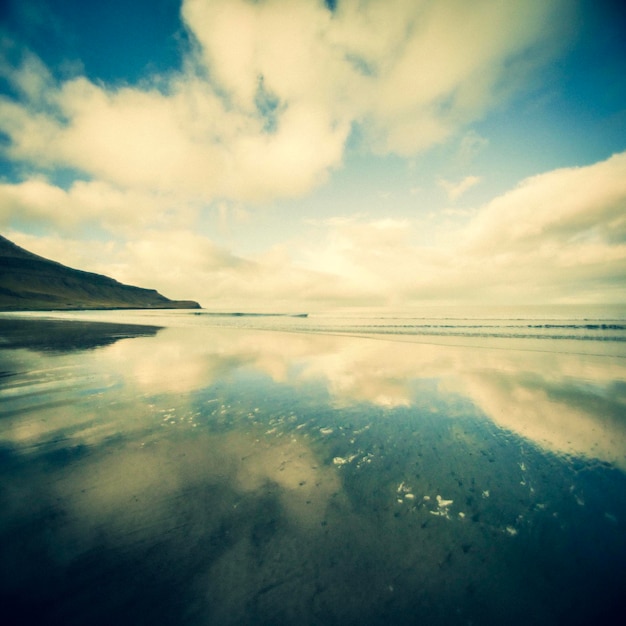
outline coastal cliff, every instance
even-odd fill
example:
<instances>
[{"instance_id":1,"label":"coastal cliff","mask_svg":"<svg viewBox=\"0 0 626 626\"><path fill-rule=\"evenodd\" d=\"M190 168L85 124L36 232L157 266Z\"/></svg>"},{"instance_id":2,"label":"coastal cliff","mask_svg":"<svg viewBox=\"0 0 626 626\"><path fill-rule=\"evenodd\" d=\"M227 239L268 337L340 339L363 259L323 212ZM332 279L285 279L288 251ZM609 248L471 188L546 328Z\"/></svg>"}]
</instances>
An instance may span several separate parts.
<instances>
[{"instance_id":1,"label":"coastal cliff","mask_svg":"<svg viewBox=\"0 0 626 626\"><path fill-rule=\"evenodd\" d=\"M71 268L29 252L0 235L0 310L6 311L27 310L129 309L197 309L201 308L197 302L189 300L170 300L153 289L147 289L123 284L107 276Z\"/></svg>"}]
</instances>

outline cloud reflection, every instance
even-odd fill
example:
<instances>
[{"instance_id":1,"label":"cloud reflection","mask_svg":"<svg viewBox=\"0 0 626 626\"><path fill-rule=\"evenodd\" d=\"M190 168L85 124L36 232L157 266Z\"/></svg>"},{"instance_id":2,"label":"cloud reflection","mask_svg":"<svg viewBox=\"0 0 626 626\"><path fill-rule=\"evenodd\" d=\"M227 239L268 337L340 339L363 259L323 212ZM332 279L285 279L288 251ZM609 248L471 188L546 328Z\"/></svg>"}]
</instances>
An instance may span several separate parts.
<instances>
[{"instance_id":1,"label":"cloud reflection","mask_svg":"<svg viewBox=\"0 0 626 626\"><path fill-rule=\"evenodd\" d=\"M48 596L61 614L76 616L76 623L93 623L92 614L119 610L122 623L130 620L124 601L140 604L139 621L159 621L161 606L192 612L174 616L171 623L283 623L316 607L333 606L319 620L367 623L376 607L392 598L412 621L435 624L430 602L424 605L419 594L473 610L475 594L482 607L497 596L504 607L520 606L518 576L509 575L513 563L535 579L547 569L563 588L579 583L570 564L590 561L578 531L582 521L604 538L592 548L598 557L591 565L606 578L605 556L621 545L621 482L606 487L603 470L578 482L577 469L542 450L611 462L624 470L626 367L621 358L433 345L354 337L215 328L191 325L165 329L154 337L128 338L98 350L38 355L28 350L0 350L1 395L0 448L2 455L2 537L11 569L0 582L34 596L45 609ZM523 588L523 606L530 606L534 591ZM485 415L503 431L489 442L494 430ZM538 446L520 445L511 432ZM290 608L290 619L272 610ZM475 593L467 594L467 586L479 580ZM529 482L519 482L528 465Z\"/></svg>"},{"instance_id":2,"label":"cloud reflection","mask_svg":"<svg viewBox=\"0 0 626 626\"><path fill-rule=\"evenodd\" d=\"M437 381L438 392L443 396L452 393L468 398L498 426L515 433L552 452L602 460L626 469L626 424L623 418L626 413L626 363L620 358L572 354L395 343L376 341L346 342L341 351L312 359L308 373L326 377L328 386L336 400L343 403L366 402L388 407L407 406L420 402L415 382L426 379Z\"/></svg>"},{"instance_id":3,"label":"cloud reflection","mask_svg":"<svg viewBox=\"0 0 626 626\"><path fill-rule=\"evenodd\" d=\"M8 382L0 392L11 400L5 407L21 417L3 420L2 440L24 444L64 437L89 445L116 434L150 431L172 421L190 426L208 409L198 404L197 394L222 381L247 374L261 376L278 385L305 389L322 384L336 407L364 403L388 409L422 404L421 384L428 380L441 398L454 394L470 400L498 426L517 434L552 452L602 460L626 469L626 363L619 357L430 345L311 334L183 327L166 329L157 336L124 340L84 355L56 355L50 372L38 377L31 373L39 368L34 358L30 364L29 387L12 387ZM247 479L252 485L259 475L267 476L267 469L251 471ZM287 488L289 472L272 478ZM267 463L262 454L256 458L263 468ZM34 384L44 385L33 395ZM172 397L156 404L155 398Z\"/></svg>"}]
</instances>

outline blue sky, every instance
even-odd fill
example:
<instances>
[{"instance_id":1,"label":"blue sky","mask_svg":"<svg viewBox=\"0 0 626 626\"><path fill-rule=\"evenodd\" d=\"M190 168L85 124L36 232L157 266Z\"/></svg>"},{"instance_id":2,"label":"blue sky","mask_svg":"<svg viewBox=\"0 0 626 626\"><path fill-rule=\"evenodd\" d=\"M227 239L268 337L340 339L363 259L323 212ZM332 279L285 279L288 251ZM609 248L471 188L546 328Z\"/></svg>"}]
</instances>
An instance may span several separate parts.
<instances>
[{"instance_id":1,"label":"blue sky","mask_svg":"<svg viewBox=\"0 0 626 626\"><path fill-rule=\"evenodd\" d=\"M523 303L623 303L625 293L626 243L626 20L619 2L566 0L464 1L458 0L340 0L330 3L319 0L145 0L87 3L76 0L4 0L0 8L0 225L3 234L34 251L70 265L111 275L124 282L156 288L170 297L195 298L208 308L323 309L338 306L414 306L422 304Z\"/></svg>"}]
</instances>

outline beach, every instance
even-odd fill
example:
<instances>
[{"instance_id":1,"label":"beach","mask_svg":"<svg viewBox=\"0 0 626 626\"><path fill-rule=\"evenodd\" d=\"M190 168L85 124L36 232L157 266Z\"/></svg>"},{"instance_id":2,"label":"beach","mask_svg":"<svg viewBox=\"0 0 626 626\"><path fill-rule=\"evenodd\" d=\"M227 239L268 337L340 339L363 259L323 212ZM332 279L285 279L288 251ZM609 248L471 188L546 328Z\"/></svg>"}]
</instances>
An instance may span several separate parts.
<instances>
[{"instance_id":1,"label":"beach","mask_svg":"<svg viewBox=\"0 0 626 626\"><path fill-rule=\"evenodd\" d=\"M626 330L621 316L439 318L427 315L399 318L251 317L175 311L0 315L0 591L7 613L21 617L15 623L80 624L520 624L590 624L622 610L626 562Z\"/></svg>"}]
</instances>

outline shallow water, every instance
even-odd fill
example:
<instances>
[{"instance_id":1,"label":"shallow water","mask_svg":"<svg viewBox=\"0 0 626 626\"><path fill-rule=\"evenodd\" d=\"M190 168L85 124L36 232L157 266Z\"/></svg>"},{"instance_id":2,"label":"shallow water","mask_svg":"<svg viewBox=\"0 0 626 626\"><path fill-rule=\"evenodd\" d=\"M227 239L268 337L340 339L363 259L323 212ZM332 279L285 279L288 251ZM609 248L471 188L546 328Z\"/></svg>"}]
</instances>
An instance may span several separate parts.
<instances>
[{"instance_id":1,"label":"shallow water","mask_svg":"<svg viewBox=\"0 0 626 626\"><path fill-rule=\"evenodd\" d=\"M626 550L626 348L621 340L457 337L453 346L431 343L422 335L368 338L328 334L338 326L314 319L232 319L183 313L117 314L0 317L0 588L6 613L20 616L14 623L79 624L593 624L623 608Z\"/></svg>"}]
</instances>

